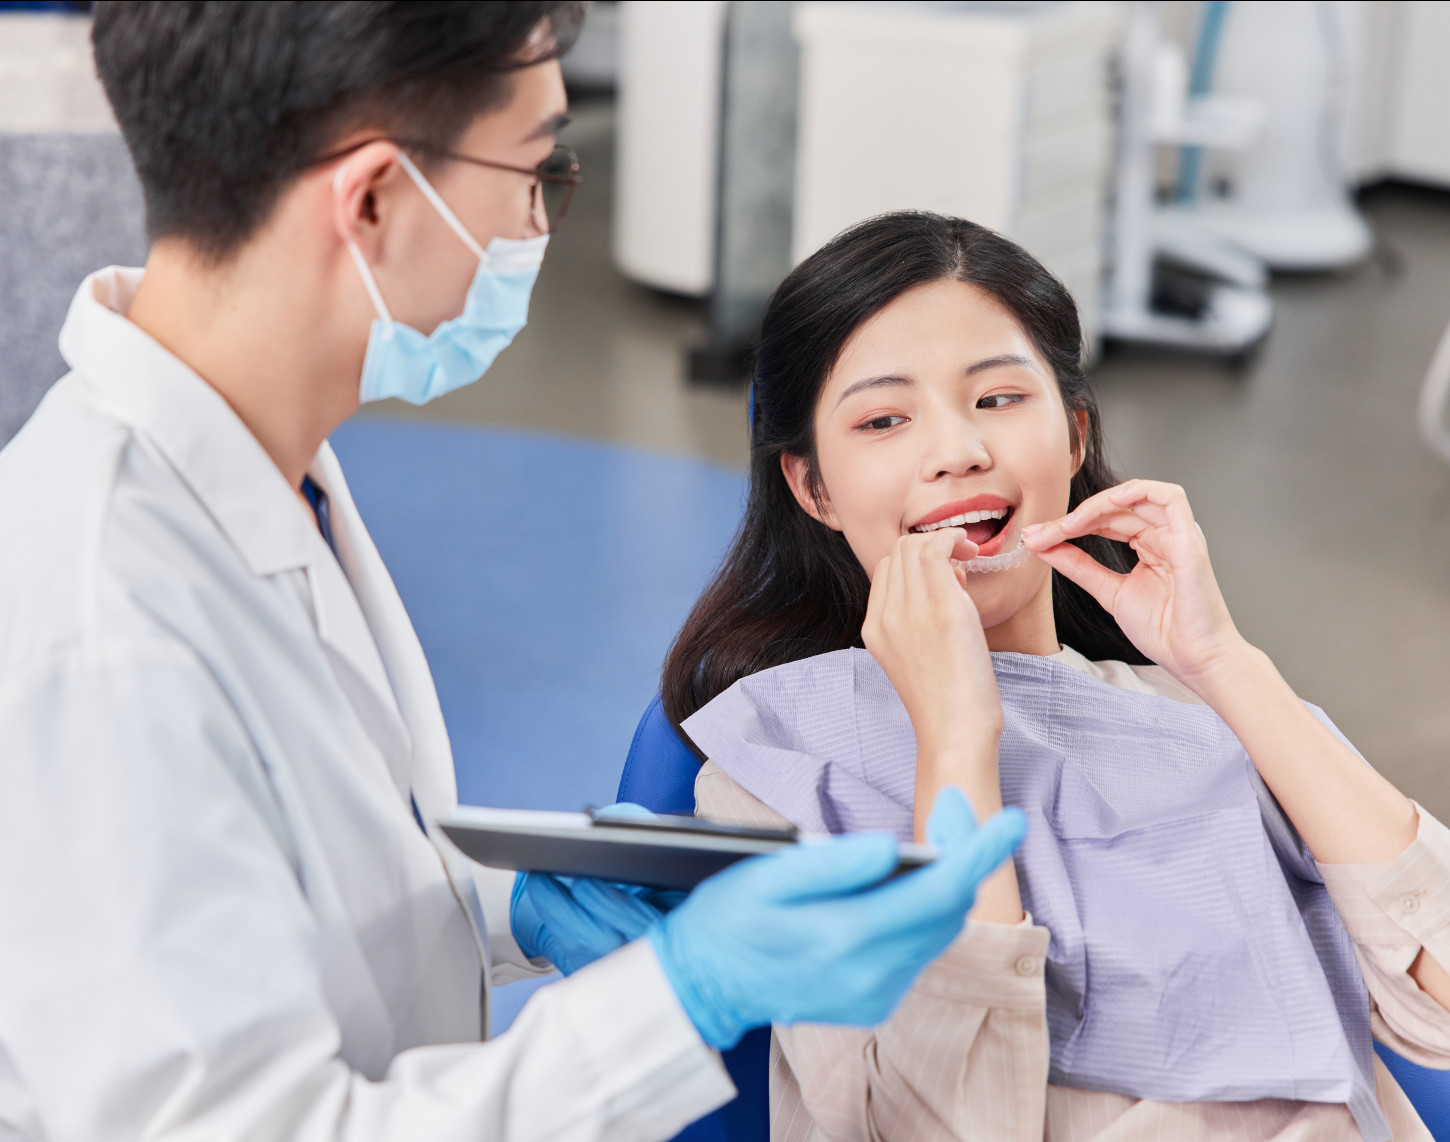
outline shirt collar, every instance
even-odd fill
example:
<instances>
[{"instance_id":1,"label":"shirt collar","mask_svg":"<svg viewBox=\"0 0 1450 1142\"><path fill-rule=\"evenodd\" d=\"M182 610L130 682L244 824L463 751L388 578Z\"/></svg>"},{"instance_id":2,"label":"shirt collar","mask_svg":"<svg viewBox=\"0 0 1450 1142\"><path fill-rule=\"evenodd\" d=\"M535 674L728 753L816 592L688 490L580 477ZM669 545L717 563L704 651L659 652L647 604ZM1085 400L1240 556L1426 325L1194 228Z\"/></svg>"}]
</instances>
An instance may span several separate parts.
<instances>
[{"instance_id":1,"label":"shirt collar","mask_svg":"<svg viewBox=\"0 0 1450 1142\"><path fill-rule=\"evenodd\" d=\"M94 401L155 444L237 547L255 575L268 575L309 564L326 553L326 547L302 504L268 454L221 395L188 366L125 317L145 271L110 266L87 277L76 294L60 334L60 350L68 365L83 378Z\"/></svg>"}]
</instances>

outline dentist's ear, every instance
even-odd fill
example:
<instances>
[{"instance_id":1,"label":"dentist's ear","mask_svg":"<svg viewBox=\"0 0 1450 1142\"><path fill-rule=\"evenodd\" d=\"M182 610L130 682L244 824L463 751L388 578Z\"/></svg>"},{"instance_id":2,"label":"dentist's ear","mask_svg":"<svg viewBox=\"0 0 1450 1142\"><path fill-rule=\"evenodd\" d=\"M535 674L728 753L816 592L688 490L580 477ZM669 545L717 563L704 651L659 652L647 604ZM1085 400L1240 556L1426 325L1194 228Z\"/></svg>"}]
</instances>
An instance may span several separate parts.
<instances>
[{"instance_id":1,"label":"dentist's ear","mask_svg":"<svg viewBox=\"0 0 1450 1142\"><path fill-rule=\"evenodd\" d=\"M1070 414L1076 423L1076 433L1070 445L1072 458L1072 476L1076 476L1084 461L1090 421L1089 413L1085 410L1076 410Z\"/></svg>"},{"instance_id":2,"label":"dentist's ear","mask_svg":"<svg viewBox=\"0 0 1450 1142\"><path fill-rule=\"evenodd\" d=\"M345 244L349 242L355 243L368 261L374 264L381 260L384 222L389 213L387 207L390 196L407 178L397 163L398 147L390 141L379 140L360 148L340 161L331 179L331 220L339 239Z\"/></svg>"},{"instance_id":3,"label":"dentist's ear","mask_svg":"<svg viewBox=\"0 0 1450 1142\"><path fill-rule=\"evenodd\" d=\"M786 481L799 505L810 516L833 530L841 530L823 486L818 500L811 486L808 458L784 452L781 457L781 468Z\"/></svg>"}]
</instances>

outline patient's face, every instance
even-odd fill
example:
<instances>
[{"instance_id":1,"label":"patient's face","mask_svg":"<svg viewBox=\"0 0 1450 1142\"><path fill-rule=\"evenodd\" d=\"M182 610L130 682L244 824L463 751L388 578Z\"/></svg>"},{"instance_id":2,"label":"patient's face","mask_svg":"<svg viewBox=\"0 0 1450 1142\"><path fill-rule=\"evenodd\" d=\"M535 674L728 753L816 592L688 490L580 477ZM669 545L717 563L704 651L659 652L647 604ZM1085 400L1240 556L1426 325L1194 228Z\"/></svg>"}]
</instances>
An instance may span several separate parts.
<instances>
[{"instance_id":1,"label":"patient's face","mask_svg":"<svg viewBox=\"0 0 1450 1142\"><path fill-rule=\"evenodd\" d=\"M1016 320L986 292L970 284L945 281L919 286L901 295L853 335L824 385L815 416L818 463L828 503L822 521L842 531L869 575L902 534L969 512L988 513L963 528L986 556L1013 550L1025 525L1065 514L1076 461L1065 410L1054 377ZM1029 609L1050 608L1050 569L1033 559L1013 570L967 575L967 587L989 629Z\"/></svg>"}]
</instances>

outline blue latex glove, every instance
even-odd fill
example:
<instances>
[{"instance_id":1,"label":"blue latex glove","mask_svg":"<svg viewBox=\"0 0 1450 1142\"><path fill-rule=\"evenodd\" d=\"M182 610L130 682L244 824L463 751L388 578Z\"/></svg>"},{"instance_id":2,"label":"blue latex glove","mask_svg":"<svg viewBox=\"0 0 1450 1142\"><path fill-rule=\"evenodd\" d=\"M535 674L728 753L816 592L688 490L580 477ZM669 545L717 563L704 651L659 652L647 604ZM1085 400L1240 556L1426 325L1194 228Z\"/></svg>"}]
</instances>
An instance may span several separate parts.
<instances>
[{"instance_id":1,"label":"blue latex glove","mask_svg":"<svg viewBox=\"0 0 1450 1142\"><path fill-rule=\"evenodd\" d=\"M744 861L703 882L687 900L648 931L667 977L705 1041L717 1050L733 1046L748 1029L773 1023L820 1022L874 1027L888 1017L920 973L961 932L978 883L1006 859L1025 836L1026 821L1019 809L1006 809L978 828L963 793L949 786L936 798L927 833L941 855L929 866L885 882L896 863L896 841L886 834L857 834Z\"/></svg>"},{"instance_id":2,"label":"blue latex glove","mask_svg":"<svg viewBox=\"0 0 1450 1142\"><path fill-rule=\"evenodd\" d=\"M511 904L511 926L515 938L526 957L547 959L566 976L644 934L647 929L665 914L644 890L586 878L562 878L542 873L521 873L516 877Z\"/></svg>"},{"instance_id":3,"label":"blue latex glove","mask_svg":"<svg viewBox=\"0 0 1450 1142\"><path fill-rule=\"evenodd\" d=\"M635 939L683 899L683 894L582 878L563 878L541 873L520 873L516 878L511 900L510 923L516 941L528 958L546 958L566 976ZM654 816L648 810L628 802L609 807L619 815Z\"/></svg>"}]
</instances>

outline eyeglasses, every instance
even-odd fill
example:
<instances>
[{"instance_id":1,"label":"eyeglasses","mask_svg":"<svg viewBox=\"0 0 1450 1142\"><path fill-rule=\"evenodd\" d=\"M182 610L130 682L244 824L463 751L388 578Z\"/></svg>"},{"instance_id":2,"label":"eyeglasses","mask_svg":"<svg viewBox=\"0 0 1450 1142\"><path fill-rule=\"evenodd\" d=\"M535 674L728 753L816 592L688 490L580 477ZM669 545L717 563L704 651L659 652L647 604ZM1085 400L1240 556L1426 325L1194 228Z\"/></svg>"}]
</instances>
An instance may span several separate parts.
<instances>
[{"instance_id":1,"label":"eyeglasses","mask_svg":"<svg viewBox=\"0 0 1450 1142\"><path fill-rule=\"evenodd\" d=\"M551 154L535 167L526 168L462 154L412 140L375 138L365 140L313 160L308 166L322 165L375 142L390 141L402 148L436 157L519 174L531 178L530 216L535 218L542 211L549 233L555 231L566 212L576 187L582 184L579 161L574 151L565 145L557 145Z\"/></svg>"},{"instance_id":2,"label":"eyeglasses","mask_svg":"<svg viewBox=\"0 0 1450 1142\"><path fill-rule=\"evenodd\" d=\"M393 140L401 147L437 157L520 174L531 178L531 216L536 216L542 207L549 231L554 232L566 212L576 187L582 184L579 161L574 151L565 145L558 144L551 154L534 168L525 168L466 155L407 140Z\"/></svg>"}]
</instances>

